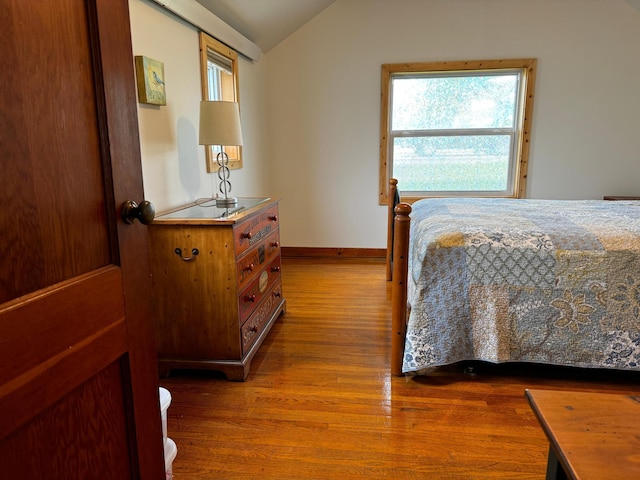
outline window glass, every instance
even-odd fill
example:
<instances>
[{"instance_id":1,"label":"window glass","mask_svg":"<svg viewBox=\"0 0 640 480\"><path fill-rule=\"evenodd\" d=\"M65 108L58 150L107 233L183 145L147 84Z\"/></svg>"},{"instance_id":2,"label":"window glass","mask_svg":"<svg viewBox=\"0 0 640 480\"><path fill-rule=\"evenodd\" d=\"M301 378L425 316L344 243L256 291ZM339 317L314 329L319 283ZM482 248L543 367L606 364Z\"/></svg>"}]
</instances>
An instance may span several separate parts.
<instances>
[{"instance_id":1,"label":"window glass","mask_svg":"<svg viewBox=\"0 0 640 480\"><path fill-rule=\"evenodd\" d=\"M381 150L381 203L386 203L388 178L396 178L404 199L412 200L432 196L486 196L517 197L524 196L532 102L535 59L508 61L383 65L382 87Z\"/></svg>"},{"instance_id":2,"label":"window glass","mask_svg":"<svg viewBox=\"0 0 640 480\"><path fill-rule=\"evenodd\" d=\"M491 135L489 136L450 136L402 137L394 139L394 160L392 177L397 179L402 191L417 192L454 192L458 193L477 192L507 192L509 188L509 165L512 137L505 135Z\"/></svg>"},{"instance_id":3,"label":"window glass","mask_svg":"<svg viewBox=\"0 0 640 480\"><path fill-rule=\"evenodd\" d=\"M489 75L427 75L417 78L393 77L393 95L392 130L400 130L471 128L510 128L514 127L520 73Z\"/></svg>"}]
</instances>

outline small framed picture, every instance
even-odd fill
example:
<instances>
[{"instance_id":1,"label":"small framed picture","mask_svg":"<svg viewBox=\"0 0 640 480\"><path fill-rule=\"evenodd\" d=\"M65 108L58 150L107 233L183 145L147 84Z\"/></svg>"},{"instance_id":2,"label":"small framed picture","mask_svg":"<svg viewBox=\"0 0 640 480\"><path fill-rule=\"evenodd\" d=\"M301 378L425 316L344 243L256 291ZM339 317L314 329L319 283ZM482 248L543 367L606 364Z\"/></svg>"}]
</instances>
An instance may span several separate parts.
<instances>
[{"instance_id":1,"label":"small framed picture","mask_svg":"<svg viewBox=\"0 0 640 480\"><path fill-rule=\"evenodd\" d=\"M135 56L135 63L138 98L140 103L155 105L166 105L166 95L164 73L164 63L144 56Z\"/></svg>"}]
</instances>

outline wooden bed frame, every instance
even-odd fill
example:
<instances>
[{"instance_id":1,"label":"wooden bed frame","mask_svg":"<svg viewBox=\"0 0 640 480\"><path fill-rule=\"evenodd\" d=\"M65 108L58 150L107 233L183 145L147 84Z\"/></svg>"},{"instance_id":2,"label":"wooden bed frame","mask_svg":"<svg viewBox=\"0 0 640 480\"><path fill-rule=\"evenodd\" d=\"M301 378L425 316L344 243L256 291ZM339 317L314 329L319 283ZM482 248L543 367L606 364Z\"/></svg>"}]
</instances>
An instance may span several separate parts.
<instances>
[{"instance_id":1,"label":"wooden bed frame","mask_svg":"<svg viewBox=\"0 0 640 480\"><path fill-rule=\"evenodd\" d=\"M407 287L410 221L411 205L400 202L396 179L390 179L389 184L388 224L386 273L388 281L392 281L392 327L391 374L398 376L402 375L402 368L407 319Z\"/></svg>"},{"instance_id":2,"label":"wooden bed frame","mask_svg":"<svg viewBox=\"0 0 640 480\"><path fill-rule=\"evenodd\" d=\"M412 254L409 250L412 206L407 203L401 202L398 192L398 183L396 179L391 179L389 183L387 252L387 280L392 282L391 303L392 301L391 312L392 319L391 326L391 373L396 376L402 375L405 343L410 307L408 303L409 259ZM633 356L631 363L627 364L623 362L618 364L611 363L619 352L614 349L615 345L608 349L608 368L623 369L635 369L637 364ZM630 333L625 330L621 330L618 335L626 333ZM566 365L572 365L572 361L568 361ZM609 341L603 338L603 342ZM632 341L630 336L628 342Z\"/></svg>"}]
</instances>

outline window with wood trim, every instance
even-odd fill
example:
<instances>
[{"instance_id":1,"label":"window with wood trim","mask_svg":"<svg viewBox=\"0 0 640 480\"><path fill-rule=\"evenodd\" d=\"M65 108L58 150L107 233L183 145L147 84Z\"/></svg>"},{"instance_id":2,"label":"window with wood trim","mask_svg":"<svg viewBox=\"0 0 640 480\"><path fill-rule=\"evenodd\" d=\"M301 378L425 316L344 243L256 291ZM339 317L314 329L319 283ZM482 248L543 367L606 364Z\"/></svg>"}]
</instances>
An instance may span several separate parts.
<instances>
[{"instance_id":1,"label":"window with wood trim","mask_svg":"<svg viewBox=\"0 0 640 480\"><path fill-rule=\"evenodd\" d=\"M451 196L496 197L522 198L525 194L536 60L532 59L392 64L382 65L380 168L380 204L387 204L389 178L396 178L404 201L413 201L421 198Z\"/></svg>"},{"instance_id":2,"label":"window with wood trim","mask_svg":"<svg viewBox=\"0 0 640 480\"><path fill-rule=\"evenodd\" d=\"M202 100L210 100L231 101L239 103L238 60L237 52L201 31L199 36L200 48ZM223 148L229 158L228 168L233 169L242 168L242 146L224 146ZM216 162L216 156L221 147L205 146L207 170L208 174L218 172L218 166Z\"/></svg>"}]
</instances>

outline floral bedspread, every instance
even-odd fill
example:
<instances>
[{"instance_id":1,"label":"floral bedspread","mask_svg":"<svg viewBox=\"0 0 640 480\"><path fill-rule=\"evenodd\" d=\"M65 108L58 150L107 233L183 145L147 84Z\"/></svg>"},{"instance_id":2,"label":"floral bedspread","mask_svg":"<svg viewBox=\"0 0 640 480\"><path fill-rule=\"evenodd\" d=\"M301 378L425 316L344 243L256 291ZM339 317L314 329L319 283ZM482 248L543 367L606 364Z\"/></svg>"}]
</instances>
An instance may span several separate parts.
<instances>
[{"instance_id":1,"label":"floral bedspread","mask_svg":"<svg viewBox=\"0 0 640 480\"><path fill-rule=\"evenodd\" d=\"M456 199L423 199L412 206L408 293L409 314L403 368L407 373L466 360L480 360L492 362L527 362L597 368L640 370L640 201L567 201L516 199Z\"/></svg>"}]
</instances>

